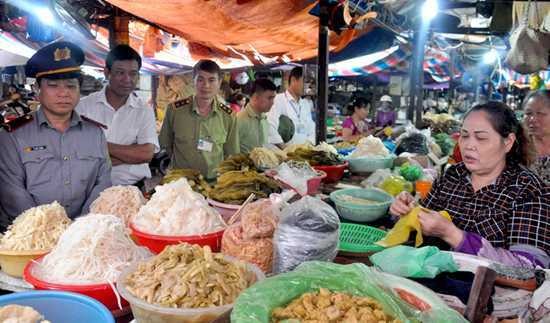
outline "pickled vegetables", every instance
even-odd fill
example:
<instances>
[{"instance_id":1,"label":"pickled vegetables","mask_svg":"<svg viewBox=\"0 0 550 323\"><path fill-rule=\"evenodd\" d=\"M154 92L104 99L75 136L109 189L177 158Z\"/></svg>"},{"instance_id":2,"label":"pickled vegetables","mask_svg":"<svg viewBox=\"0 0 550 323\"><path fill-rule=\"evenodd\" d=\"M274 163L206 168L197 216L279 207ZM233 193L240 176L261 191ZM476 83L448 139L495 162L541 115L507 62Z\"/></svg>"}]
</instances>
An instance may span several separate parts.
<instances>
[{"instance_id":1,"label":"pickled vegetables","mask_svg":"<svg viewBox=\"0 0 550 323\"><path fill-rule=\"evenodd\" d=\"M229 171L218 177L217 183L214 188L210 191L209 196L212 199L224 203L239 205L245 201L251 193L255 194L257 198L267 198L272 193L276 193L280 192L280 188L276 181L254 171Z\"/></svg>"}]
</instances>

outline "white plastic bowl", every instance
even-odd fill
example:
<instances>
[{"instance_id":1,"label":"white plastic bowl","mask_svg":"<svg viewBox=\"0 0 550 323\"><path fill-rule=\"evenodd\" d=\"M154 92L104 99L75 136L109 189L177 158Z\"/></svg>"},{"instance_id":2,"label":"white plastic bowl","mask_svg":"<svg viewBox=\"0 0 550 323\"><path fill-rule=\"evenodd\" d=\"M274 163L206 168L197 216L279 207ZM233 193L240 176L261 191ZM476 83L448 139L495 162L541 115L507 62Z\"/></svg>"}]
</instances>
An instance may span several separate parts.
<instances>
[{"instance_id":1,"label":"white plastic bowl","mask_svg":"<svg viewBox=\"0 0 550 323\"><path fill-rule=\"evenodd\" d=\"M210 322L216 319L233 308L233 304L228 304L223 306L204 308L172 308L148 303L134 296L126 290L125 283L126 277L136 270L140 262L133 264L121 273L116 285L121 297L125 298L130 304L134 316L137 322L142 323L195 323ZM255 265L246 262L247 269L255 275L256 282L264 279L266 275ZM230 261L238 261L233 257L225 255L223 257Z\"/></svg>"}]
</instances>

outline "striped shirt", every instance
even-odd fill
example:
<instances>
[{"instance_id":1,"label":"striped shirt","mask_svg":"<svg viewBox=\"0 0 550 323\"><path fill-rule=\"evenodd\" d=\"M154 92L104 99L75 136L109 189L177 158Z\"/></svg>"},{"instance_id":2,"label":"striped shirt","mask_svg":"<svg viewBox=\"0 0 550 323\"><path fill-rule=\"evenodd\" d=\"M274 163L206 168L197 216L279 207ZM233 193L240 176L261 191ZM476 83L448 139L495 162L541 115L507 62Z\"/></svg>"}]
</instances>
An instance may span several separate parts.
<instances>
[{"instance_id":1,"label":"striped shirt","mask_svg":"<svg viewBox=\"0 0 550 323\"><path fill-rule=\"evenodd\" d=\"M433 187L427 198L422 202L423 206L437 211L446 209L452 217L455 225L462 230L480 235L488 241L495 247L508 249L515 245L527 245L535 247L550 255L550 190L538 177L525 167L517 165L508 165L495 182L475 192L470 181L470 174L462 162L450 167L442 177L434 183Z\"/></svg>"}]
</instances>

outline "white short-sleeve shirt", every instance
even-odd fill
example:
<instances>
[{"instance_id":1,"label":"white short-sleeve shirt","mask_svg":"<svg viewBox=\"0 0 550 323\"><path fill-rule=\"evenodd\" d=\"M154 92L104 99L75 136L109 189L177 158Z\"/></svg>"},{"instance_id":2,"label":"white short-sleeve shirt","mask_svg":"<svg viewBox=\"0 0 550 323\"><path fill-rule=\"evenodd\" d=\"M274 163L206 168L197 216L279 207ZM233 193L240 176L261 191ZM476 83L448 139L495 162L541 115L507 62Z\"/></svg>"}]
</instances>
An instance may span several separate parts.
<instances>
[{"instance_id":1,"label":"white short-sleeve shirt","mask_svg":"<svg viewBox=\"0 0 550 323\"><path fill-rule=\"evenodd\" d=\"M292 95L287 90L286 92L277 94L272 108L267 114L269 125L269 136L268 140L269 144L280 144L284 142L278 132L279 122L280 115L285 115L291 119L294 123L295 128L295 132L289 144L302 144L308 141L314 144L315 142L315 124L312 118L312 113L310 105L303 99L296 101Z\"/></svg>"},{"instance_id":2,"label":"white short-sleeve shirt","mask_svg":"<svg viewBox=\"0 0 550 323\"><path fill-rule=\"evenodd\" d=\"M159 145L154 112L136 93L132 93L125 104L116 111L107 101L104 87L101 91L93 93L81 99L76 109L79 114L107 126L104 130L107 142L121 145L144 144L153 144L155 147L155 152L159 152ZM151 173L147 163L141 164L125 164L112 167L111 177L113 185L130 185L139 181L144 178L151 178Z\"/></svg>"}]
</instances>

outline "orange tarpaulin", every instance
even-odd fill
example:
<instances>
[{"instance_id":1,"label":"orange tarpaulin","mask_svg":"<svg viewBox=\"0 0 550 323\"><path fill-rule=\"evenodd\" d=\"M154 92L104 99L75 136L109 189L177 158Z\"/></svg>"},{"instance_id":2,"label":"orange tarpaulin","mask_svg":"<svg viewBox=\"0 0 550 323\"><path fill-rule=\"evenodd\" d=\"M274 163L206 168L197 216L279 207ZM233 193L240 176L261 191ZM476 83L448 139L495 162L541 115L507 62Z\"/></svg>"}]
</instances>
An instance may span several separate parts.
<instances>
[{"instance_id":1,"label":"orange tarpaulin","mask_svg":"<svg viewBox=\"0 0 550 323\"><path fill-rule=\"evenodd\" d=\"M166 0L162 1L140 0L108 0L111 4L147 21L155 24L183 38L188 42L190 51L194 58L203 58L222 55L237 57L242 53L255 62L262 62L257 54L271 58L285 55L292 60L301 60L316 56L318 41L318 18L309 14L309 10L316 4L312 1L294 0L254 0L250 1L238 0ZM331 32L331 48L342 48L354 38L356 32L350 31L337 36Z\"/></svg>"}]
</instances>

